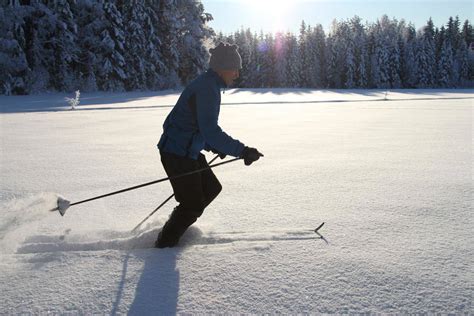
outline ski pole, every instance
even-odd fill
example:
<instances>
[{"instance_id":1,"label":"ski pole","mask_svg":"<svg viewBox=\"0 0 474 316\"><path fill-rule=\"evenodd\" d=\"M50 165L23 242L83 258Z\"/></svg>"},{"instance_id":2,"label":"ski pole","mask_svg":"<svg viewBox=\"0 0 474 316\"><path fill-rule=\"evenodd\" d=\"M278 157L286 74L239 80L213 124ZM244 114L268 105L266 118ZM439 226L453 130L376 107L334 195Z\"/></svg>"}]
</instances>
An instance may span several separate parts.
<instances>
[{"instance_id":1,"label":"ski pole","mask_svg":"<svg viewBox=\"0 0 474 316\"><path fill-rule=\"evenodd\" d=\"M137 225L132 229L132 233L133 232L139 227L149 218L164 205L171 199L173 198L175 194L174 193L171 195L163 202L153 211L146 217ZM209 163L210 164L212 164L219 156L220 155L216 155Z\"/></svg>"},{"instance_id":2,"label":"ski pole","mask_svg":"<svg viewBox=\"0 0 474 316\"><path fill-rule=\"evenodd\" d=\"M58 199L58 206L55 208L50 210L51 212L58 211L64 217L65 212L69 207L80 204L95 200L114 195L133 190L147 186L159 183L161 182L178 178L201 172L205 170L226 164L242 159L240 158L235 158L230 160L212 165L207 167L192 171L178 175L164 178L142 184L120 190L98 196L84 200L72 203L69 201L60 197Z\"/></svg>"}]
</instances>

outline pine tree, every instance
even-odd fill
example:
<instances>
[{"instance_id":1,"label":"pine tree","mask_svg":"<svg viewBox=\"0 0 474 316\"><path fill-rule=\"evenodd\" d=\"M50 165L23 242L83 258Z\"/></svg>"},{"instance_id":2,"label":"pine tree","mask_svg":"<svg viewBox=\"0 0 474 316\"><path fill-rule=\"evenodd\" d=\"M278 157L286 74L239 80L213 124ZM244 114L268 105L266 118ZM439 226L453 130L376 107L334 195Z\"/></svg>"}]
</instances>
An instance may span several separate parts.
<instances>
[{"instance_id":1,"label":"pine tree","mask_svg":"<svg viewBox=\"0 0 474 316\"><path fill-rule=\"evenodd\" d=\"M447 36L451 42L454 51L458 50L459 46L460 47L461 42L460 25L460 21L458 16L457 16L453 19L451 16L449 19L446 30Z\"/></svg>"},{"instance_id":2,"label":"pine tree","mask_svg":"<svg viewBox=\"0 0 474 316\"><path fill-rule=\"evenodd\" d=\"M214 46L217 46L219 42L226 42L226 40L224 34L223 35L222 31L218 31L220 32L214 37L214 41L213 42Z\"/></svg>"},{"instance_id":3,"label":"pine tree","mask_svg":"<svg viewBox=\"0 0 474 316\"><path fill-rule=\"evenodd\" d=\"M308 50L309 50L308 43L308 32L305 21L303 20L300 26L300 32L297 44L299 48L299 55L298 59L301 66L301 70L299 76L299 87L309 87L309 75L308 70L311 68L309 63Z\"/></svg>"},{"instance_id":4,"label":"pine tree","mask_svg":"<svg viewBox=\"0 0 474 316\"><path fill-rule=\"evenodd\" d=\"M51 86L54 90L63 91L73 91L79 89L77 78L78 80L77 68L79 49L77 45L77 24L68 0L57 0L49 2L47 6L51 11L52 28L50 36L51 50L54 54L53 63L50 68Z\"/></svg>"},{"instance_id":5,"label":"pine tree","mask_svg":"<svg viewBox=\"0 0 474 316\"><path fill-rule=\"evenodd\" d=\"M468 56L469 52L466 43L462 40L461 40L458 48L455 52L455 60L453 64L454 71L454 75L456 86L467 86L469 78L469 58Z\"/></svg>"},{"instance_id":6,"label":"pine tree","mask_svg":"<svg viewBox=\"0 0 474 316\"><path fill-rule=\"evenodd\" d=\"M347 40L347 49L345 59L345 65L346 68L345 73L345 80L344 87L347 88L352 89L350 88L355 88L356 84L356 73L357 69L355 55L355 44L353 38L349 37Z\"/></svg>"},{"instance_id":7,"label":"pine tree","mask_svg":"<svg viewBox=\"0 0 474 316\"><path fill-rule=\"evenodd\" d=\"M401 78L404 88L415 88L417 79L416 64L416 57L415 59L417 41L416 36L416 31L413 24L409 24L402 34L404 44L405 42L403 51L401 51L403 60L401 72Z\"/></svg>"},{"instance_id":8,"label":"pine tree","mask_svg":"<svg viewBox=\"0 0 474 316\"><path fill-rule=\"evenodd\" d=\"M100 43L100 34L104 27L104 12L101 5L96 2L84 0L79 0L73 13L76 17L78 28L79 63L78 68L80 79L81 90L88 91L96 91L98 88L98 80L100 80L99 66L99 62L101 59L101 46L96 44Z\"/></svg>"},{"instance_id":9,"label":"pine tree","mask_svg":"<svg viewBox=\"0 0 474 316\"><path fill-rule=\"evenodd\" d=\"M449 39L445 39L442 46L440 54L440 58L438 64L438 82L439 86L444 87L452 87L454 83L453 80L453 52L451 44Z\"/></svg>"},{"instance_id":10,"label":"pine tree","mask_svg":"<svg viewBox=\"0 0 474 316\"><path fill-rule=\"evenodd\" d=\"M263 35L261 31L259 36L255 35L254 46L253 44L252 54L254 57L255 66L251 87L259 88L264 87L265 77L265 68L266 50L268 50L268 46L266 44Z\"/></svg>"},{"instance_id":11,"label":"pine tree","mask_svg":"<svg viewBox=\"0 0 474 316\"><path fill-rule=\"evenodd\" d=\"M286 78L284 87L296 88L301 86L301 68L300 51L297 38L291 33L287 33L285 37L286 50L285 48L287 63L286 62L285 80Z\"/></svg>"},{"instance_id":12,"label":"pine tree","mask_svg":"<svg viewBox=\"0 0 474 316\"><path fill-rule=\"evenodd\" d=\"M334 42L335 42L334 38L330 33L327 38L326 41L326 49L325 54L327 57L327 63L325 69L326 74L327 72L327 87L330 88L335 88L337 84L337 81L336 70L338 66L336 51L334 47Z\"/></svg>"},{"instance_id":13,"label":"pine tree","mask_svg":"<svg viewBox=\"0 0 474 316\"><path fill-rule=\"evenodd\" d=\"M391 73L390 58L390 50L391 48L389 26L390 22L387 16L385 15L372 26L370 31L372 34L370 46L371 75L372 83L376 88L390 88L390 77Z\"/></svg>"},{"instance_id":14,"label":"pine tree","mask_svg":"<svg viewBox=\"0 0 474 316\"><path fill-rule=\"evenodd\" d=\"M328 74L328 83L330 88L341 88L345 86L347 75L347 51L349 26L344 22L338 22L334 19L332 28L332 32L329 36L327 44L329 61L327 70Z\"/></svg>"},{"instance_id":15,"label":"pine tree","mask_svg":"<svg viewBox=\"0 0 474 316\"><path fill-rule=\"evenodd\" d=\"M243 87L247 86L249 78L249 72L252 66L251 63L251 40L247 36L247 34L242 27L239 31L234 33L234 37L235 39L234 43L239 46L238 51L242 59L242 67L239 78L236 80L235 85L238 87Z\"/></svg>"},{"instance_id":16,"label":"pine tree","mask_svg":"<svg viewBox=\"0 0 474 316\"><path fill-rule=\"evenodd\" d=\"M288 76L288 70L289 66L287 64L292 61L290 59L289 61L287 39L283 33L279 32L275 34L274 44L271 46L273 51L275 63L274 64L274 78L273 76L274 84L268 85L271 87L287 87L289 83ZM271 79L266 81L270 83L271 80Z\"/></svg>"},{"instance_id":17,"label":"pine tree","mask_svg":"<svg viewBox=\"0 0 474 316\"><path fill-rule=\"evenodd\" d=\"M434 39L435 28L431 16L427 22L426 26L423 28L423 32L432 39Z\"/></svg>"},{"instance_id":18,"label":"pine tree","mask_svg":"<svg viewBox=\"0 0 474 316\"><path fill-rule=\"evenodd\" d=\"M248 28L246 31L246 37L248 41L249 59L248 58L247 72L245 78L244 87L255 87L257 74L257 69L259 62L257 52L258 47L257 36L256 34L252 34L251 30Z\"/></svg>"},{"instance_id":19,"label":"pine tree","mask_svg":"<svg viewBox=\"0 0 474 316\"><path fill-rule=\"evenodd\" d=\"M435 45L435 56L436 60L439 60L441 58L441 54L442 48L445 42L446 38L446 30L444 26L442 26L439 31L435 33L435 39L434 37Z\"/></svg>"},{"instance_id":20,"label":"pine tree","mask_svg":"<svg viewBox=\"0 0 474 316\"><path fill-rule=\"evenodd\" d=\"M470 24L469 20L466 20L463 25L462 32L462 37L467 46L469 51L468 54L468 80L472 83L474 80L474 31L471 24Z\"/></svg>"},{"instance_id":21,"label":"pine tree","mask_svg":"<svg viewBox=\"0 0 474 316\"><path fill-rule=\"evenodd\" d=\"M183 21L180 25L178 34L182 35L178 39L179 63L179 68L178 73L182 84L186 84L196 77L200 73L206 69L209 57L205 44L211 43L209 39L216 34L205 24L212 19L212 15L204 14L204 8L201 2L196 0L177 0L177 8ZM242 48L241 52L245 54L245 47ZM247 63L248 58L245 55Z\"/></svg>"},{"instance_id":22,"label":"pine tree","mask_svg":"<svg viewBox=\"0 0 474 316\"><path fill-rule=\"evenodd\" d=\"M389 58L390 80L390 88L401 88L401 80L400 75L401 69L400 52L398 44L398 40L397 42L391 43L391 46Z\"/></svg>"},{"instance_id":23,"label":"pine tree","mask_svg":"<svg viewBox=\"0 0 474 316\"><path fill-rule=\"evenodd\" d=\"M0 93L8 95L12 94L23 94L27 93L25 82L25 78L28 70L28 66L25 54L23 50L25 43L25 35L23 30L24 24L23 18L24 14L21 7L10 4L0 8Z\"/></svg>"},{"instance_id":24,"label":"pine tree","mask_svg":"<svg viewBox=\"0 0 474 316\"><path fill-rule=\"evenodd\" d=\"M143 27L146 40L146 44L144 54L144 62L146 82L146 89L160 89L168 87L164 74L169 73L167 65L165 65L165 57L162 52L163 48L162 36L160 36L160 31L158 27L160 24L160 16L157 12L158 8L155 1L151 0L146 0L145 3L146 17Z\"/></svg>"},{"instance_id":25,"label":"pine tree","mask_svg":"<svg viewBox=\"0 0 474 316\"><path fill-rule=\"evenodd\" d=\"M261 66L262 74L262 83L261 87L277 87L281 86L281 82L279 82L278 77L277 69L278 65L282 65L278 61L277 55L279 54L278 46L281 50L282 45L281 41L277 44L276 38L275 40L272 34L266 34L261 43L262 59L262 68Z\"/></svg>"},{"instance_id":26,"label":"pine tree","mask_svg":"<svg viewBox=\"0 0 474 316\"><path fill-rule=\"evenodd\" d=\"M326 47L324 30L320 24L313 28L309 30L308 33L307 49L308 53L308 74L309 86L313 88L324 88L326 85L326 66L325 55Z\"/></svg>"},{"instance_id":27,"label":"pine tree","mask_svg":"<svg viewBox=\"0 0 474 316\"><path fill-rule=\"evenodd\" d=\"M127 78L125 67L124 49L125 41L124 28L122 16L115 5L115 1L107 1L103 3L103 8L105 21L104 28L100 34L100 48L101 57L99 61L99 75L100 73L99 87L107 91L125 91L125 81Z\"/></svg>"},{"instance_id":28,"label":"pine tree","mask_svg":"<svg viewBox=\"0 0 474 316\"><path fill-rule=\"evenodd\" d=\"M474 31L472 26L469 21L470 20L465 20L465 21L462 28L462 34L461 32L462 37L467 45L469 46L470 44L474 42Z\"/></svg>"},{"instance_id":29,"label":"pine tree","mask_svg":"<svg viewBox=\"0 0 474 316\"><path fill-rule=\"evenodd\" d=\"M135 0L131 0L118 3L117 7L122 14L124 22L125 31L124 54L124 58L126 62L125 66L125 70L127 78L125 85L127 90L145 89L147 83L146 64L146 55L142 54L146 52L147 40L144 27L146 22L149 17L147 13L145 5L143 1ZM139 54L136 52L142 52Z\"/></svg>"},{"instance_id":30,"label":"pine tree","mask_svg":"<svg viewBox=\"0 0 474 316\"><path fill-rule=\"evenodd\" d=\"M179 70L180 54L179 49L180 35L180 30L184 28L184 17L183 13L179 11L176 0L163 0L158 2L149 0L151 6L153 5L158 16L157 28L160 35L161 44L159 47L160 52L163 57L163 63L165 68L161 75L162 88L176 88L182 85L178 74Z\"/></svg>"},{"instance_id":31,"label":"pine tree","mask_svg":"<svg viewBox=\"0 0 474 316\"><path fill-rule=\"evenodd\" d=\"M366 88L368 85L367 66L369 58L368 56L367 39L366 32L364 26L362 25L360 17L356 16L350 20L350 25L353 38L354 48L354 60L356 68L355 71L355 86L359 88Z\"/></svg>"},{"instance_id":32,"label":"pine tree","mask_svg":"<svg viewBox=\"0 0 474 316\"><path fill-rule=\"evenodd\" d=\"M434 32L430 24L431 18L427 24L422 30L419 35L418 40L416 52L416 60L417 82L417 87L422 88L432 88L436 77L435 70L435 55L434 36Z\"/></svg>"}]
</instances>

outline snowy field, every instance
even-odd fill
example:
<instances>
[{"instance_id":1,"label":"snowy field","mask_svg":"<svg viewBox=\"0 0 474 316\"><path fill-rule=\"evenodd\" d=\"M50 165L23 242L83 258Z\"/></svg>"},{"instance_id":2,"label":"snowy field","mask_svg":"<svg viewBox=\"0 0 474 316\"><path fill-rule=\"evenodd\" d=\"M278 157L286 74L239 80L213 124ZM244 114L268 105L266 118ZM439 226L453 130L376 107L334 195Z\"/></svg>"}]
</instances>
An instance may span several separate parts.
<instances>
[{"instance_id":1,"label":"snowy field","mask_svg":"<svg viewBox=\"0 0 474 316\"><path fill-rule=\"evenodd\" d=\"M133 234L129 231L173 192L168 182L71 207L64 217L49 211L60 194L73 202L164 177L156 146L164 119L179 95L175 92L148 93L82 94L78 110L70 111L63 94L12 97L0 96L1 168L0 199L0 314L124 314L141 315L231 313L235 314L262 313L441 313L472 314L474 249L472 200L473 188L473 90L410 90L389 92L373 90L323 91L322 90L227 90L223 96L220 124L229 134L264 153L265 157L247 168L241 160L216 168L215 172L223 185L222 193L184 237L179 248L161 250L150 248L175 203L174 199ZM319 239L310 231L323 222L327 223L320 231L329 243Z\"/></svg>"}]
</instances>

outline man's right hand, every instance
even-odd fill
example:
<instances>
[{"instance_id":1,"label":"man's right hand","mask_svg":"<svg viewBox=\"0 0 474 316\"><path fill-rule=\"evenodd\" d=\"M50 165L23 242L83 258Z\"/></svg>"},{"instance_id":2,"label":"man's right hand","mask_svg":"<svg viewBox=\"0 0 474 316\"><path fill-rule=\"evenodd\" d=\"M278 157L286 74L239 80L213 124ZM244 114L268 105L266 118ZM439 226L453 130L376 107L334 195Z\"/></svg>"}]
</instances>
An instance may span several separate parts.
<instances>
[{"instance_id":1,"label":"man's right hand","mask_svg":"<svg viewBox=\"0 0 474 316\"><path fill-rule=\"evenodd\" d=\"M257 150L257 149L249 147L245 147L244 150L243 150L240 158L243 158L244 160L245 165L249 166L250 165L255 161L257 161L259 158L265 156Z\"/></svg>"}]
</instances>

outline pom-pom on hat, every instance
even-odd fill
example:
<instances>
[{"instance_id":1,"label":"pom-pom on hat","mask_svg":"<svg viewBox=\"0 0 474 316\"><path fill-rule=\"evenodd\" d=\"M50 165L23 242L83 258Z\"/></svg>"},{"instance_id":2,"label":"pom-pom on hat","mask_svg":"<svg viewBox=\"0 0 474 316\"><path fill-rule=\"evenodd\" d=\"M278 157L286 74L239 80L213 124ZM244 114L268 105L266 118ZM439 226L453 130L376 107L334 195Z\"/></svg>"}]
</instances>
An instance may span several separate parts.
<instances>
[{"instance_id":1,"label":"pom-pom on hat","mask_svg":"<svg viewBox=\"0 0 474 316\"><path fill-rule=\"evenodd\" d=\"M237 45L220 42L215 48L211 48L209 51L211 55L209 66L214 70L237 70L242 68L242 60L240 55L237 51L238 47Z\"/></svg>"}]
</instances>

